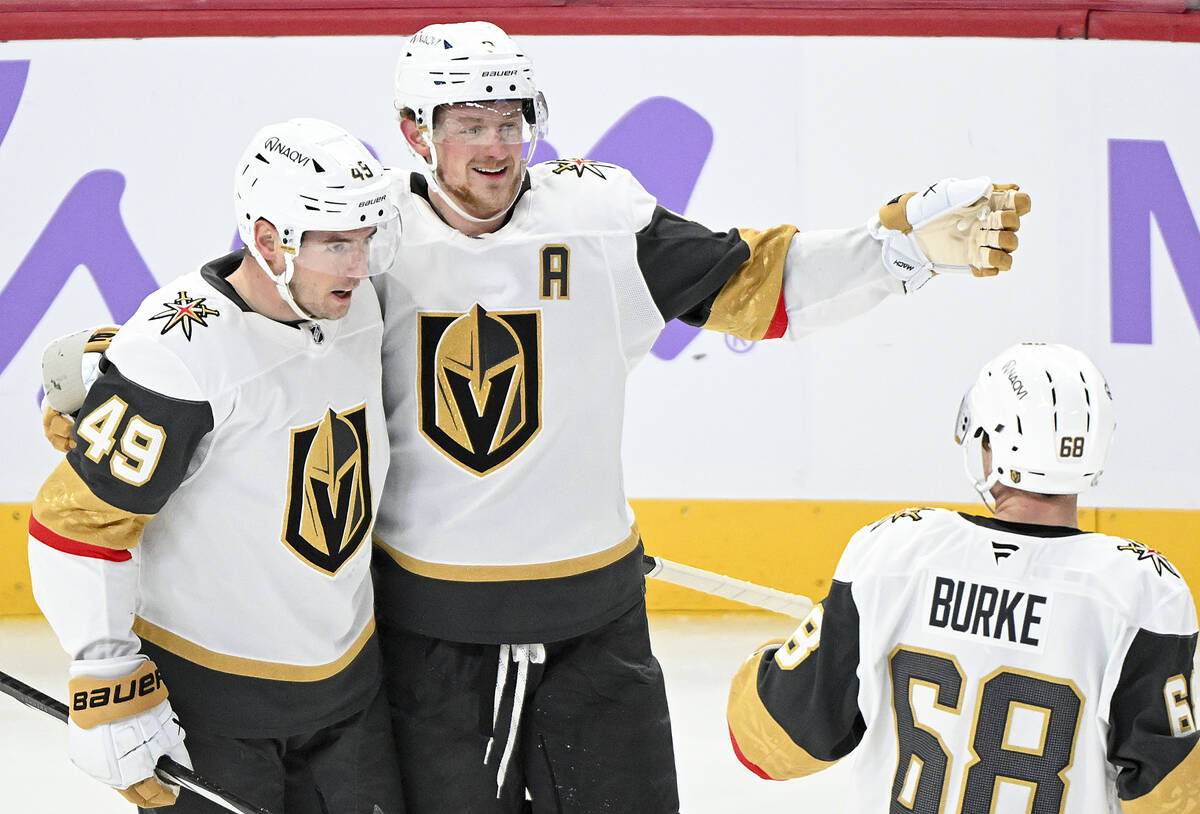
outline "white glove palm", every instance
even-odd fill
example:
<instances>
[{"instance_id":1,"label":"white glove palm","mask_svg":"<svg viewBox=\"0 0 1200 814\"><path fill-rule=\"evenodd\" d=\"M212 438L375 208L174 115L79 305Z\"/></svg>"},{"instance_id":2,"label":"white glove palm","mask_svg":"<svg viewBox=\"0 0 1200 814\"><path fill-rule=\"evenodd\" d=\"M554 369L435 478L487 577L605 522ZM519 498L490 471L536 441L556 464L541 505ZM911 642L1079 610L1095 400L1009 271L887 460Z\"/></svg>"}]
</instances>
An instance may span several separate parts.
<instances>
[{"instance_id":1,"label":"white glove palm","mask_svg":"<svg viewBox=\"0 0 1200 814\"><path fill-rule=\"evenodd\" d=\"M1011 268L1013 252L1019 244L1015 233L1020 227L1020 216L1030 212L1031 199L1014 184L994 185L987 176L968 179L947 178L937 182L921 192L902 195L885 205L869 225L871 234L883 242L883 260L889 271L903 283L906 291L914 291L938 273L970 273L976 276L990 276Z\"/></svg>"},{"instance_id":2,"label":"white glove palm","mask_svg":"<svg viewBox=\"0 0 1200 814\"><path fill-rule=\"evenodd\" d=\"M71 707L68 731L68 750L72 762L87 774L112 787L133 803L148 808L174 804L178 787L165 785L153 774L158 760L165 755L190 768L191 762L183 742L185 733L175 716L153 663L143 656L74 662L71 667Z\"/></svg>"}]
</instances>

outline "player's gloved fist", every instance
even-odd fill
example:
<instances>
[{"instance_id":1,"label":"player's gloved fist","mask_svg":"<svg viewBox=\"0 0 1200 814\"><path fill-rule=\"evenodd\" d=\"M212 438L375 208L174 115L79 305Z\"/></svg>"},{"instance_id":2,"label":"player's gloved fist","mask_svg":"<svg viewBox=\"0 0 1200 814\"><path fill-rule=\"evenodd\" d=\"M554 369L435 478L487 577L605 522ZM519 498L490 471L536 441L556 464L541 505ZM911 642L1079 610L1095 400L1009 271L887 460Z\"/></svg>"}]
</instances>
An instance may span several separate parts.
<instances>
[{"instance_id":1,"label":"player's gloved fist","mask_svg":"<svg viewBox=\"0 0 1200 814\"><path fill-rule=\"evenodd\" d=\"M83 403L88 389L96 378L100 357L108 348L119 329L115 326L99 326L59 337L49 343L43 351L42 364L42 382L45 395L45 404L64 414L75 413Z\"/></svg>"},{"instance_id":2,"label":"player's gloved fist","mask_svg":"<svg viewBox=\"0 0 1200 814\"><path fill-rule=\"evenodd\" d=\"M141 655L119 658L73 662L70 669L69 698L68 747L71 761L86 773L114 788L131 802L146 808L171 805L175 802L179 788L159 782L154 772L158 759L165 754L190 768L191 762L183 742L185 733L175 716L167 699L167 691L153 662Z\"/></svg>"},{"instance_id":3,"label":"player's gloved fist","mask_svg":"<svg viewBox=\"0 0 1200 814\"><path fill-rule=\"evenodd\" d=\"M1016 250L1020 217L1031 210L1030 198L1014 184L995 185L986 176L968 179L947 178L937 182L922 191L902 195L882 207L869 225L872 235L883 242L883 260L889 271L904 284L906 292L915 291L937 273L971 273L976 276L991 276L1012 267L1011 253Z\"/></svg>"},{"instance_id":4,"label":"player's gloved fist","mask_svg":"<svg viewBox=\"0 0 1200 814\"><path fill-rule=\"evenodd\" d=\"M64 453L68 452L76 446L72 433L74 422L71 417L55 410L48 405L43 412L43 428L45 436L52 446L57 450Z\"/></svg>"}]
</instances>

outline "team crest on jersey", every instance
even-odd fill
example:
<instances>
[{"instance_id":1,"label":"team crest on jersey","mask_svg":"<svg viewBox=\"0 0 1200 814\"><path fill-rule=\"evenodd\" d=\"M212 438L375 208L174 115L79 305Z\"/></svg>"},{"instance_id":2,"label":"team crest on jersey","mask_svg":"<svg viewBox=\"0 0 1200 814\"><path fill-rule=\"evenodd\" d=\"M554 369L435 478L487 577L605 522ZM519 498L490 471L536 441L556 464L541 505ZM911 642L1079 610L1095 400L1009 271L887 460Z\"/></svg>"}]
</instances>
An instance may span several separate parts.
<instances>
[{"instance_id":1,"label":"team crest on jersey","mask_svg":"<svg viewBox=\"0 0 1200 814\"><path fill-rule=\"evenodd\" d=\"M1167 572L1179 578L1178 573L1168 560L1158 551L1135 541L1128 541L1116 548L1121 551L1129 551L1136 554L1139 561L1149 561L1160 576Z\"/></svg>"},{"instance_id":2,"label":"team crest on jersey","mask_svg":"<svg viewBox=\"0 0 1200 814\"><path fill-rule=\"evenodd\" d=\"M585 159L557 159L551 162L555 166L551 173L558 175L572 170L581 179L585 173L593 174L603 180L608 180L603 169L614 169L615 165L603 163Z\"/></svg>"},{"instance_id":3,"label":"team crest on jersey","mask_svg":"<svg viewBox=\"0 0 1200 814\"><path fill-rule=\"evenodd\" d=\"M188 295L186 291L180 291L175 301L162 303L168 309L149 317L150 320L168 319L159 334L164 335L177 325L181 327L186 339L190 342L194 323L204 328L208 326L207 318L219 316L219 311L205 305L206 297L193 298Z\"/></svg>"},{"instance_id":4,"label":"team crest on jersey","mask_svg":"<svg viewBox=\"0 0 1200 814\"><path fill-rule=\"evenodd\" d=\"M872 525L870 530L873 531L885 523L889 522L893 524L902 519L907 519L915 522L923 519L920 513L928 509L925 507L907 509L893 514L889 518L885 518Z\"/></svg>"},{"instance_id":5,"label":"team crest on jersey","mask_svg":"<svg viewBox=\"0 0 1200 814\"><path fill-rule=\"evenodd\" d=\"M422 434L439 450L463 468L483 476L513 460L540 430L541 404L541 316L539 311L488 312L478 303L465 313L420 313L418 319L418 347L419 427Z\"/></svg>"},{"instance_id":6,"label":"team crest on jersey","mask_svg":"<svg viewBox=\"0 0 1200 814\"><path fill-rule=\"evenodd\" d=\"M319 423L292 430L285 522L282 541L303 560L321 572L334 575L355 553L366 539L373 515L372 493L369 475L370 458L365 405L340 413L329 409Z\"/></svg>"}]
</instances>

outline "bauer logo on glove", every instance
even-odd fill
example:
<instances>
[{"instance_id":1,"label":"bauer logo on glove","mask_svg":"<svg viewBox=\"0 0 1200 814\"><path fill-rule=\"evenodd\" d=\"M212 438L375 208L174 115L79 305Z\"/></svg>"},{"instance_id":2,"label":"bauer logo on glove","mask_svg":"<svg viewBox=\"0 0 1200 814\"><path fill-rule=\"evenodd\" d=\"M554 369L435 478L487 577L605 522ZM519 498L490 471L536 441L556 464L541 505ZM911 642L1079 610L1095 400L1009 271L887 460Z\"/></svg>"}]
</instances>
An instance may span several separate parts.
<instances>
[{"instance_id":1,"label":"bauer logo on glove","mask_svg":"<svg viewBox=\"0 0 1200 814\"><path fill-rule=\"evenodd\" d=\"M82 728L89 728L99 722L142 712L155 706L167 698L168 694L160 673L152 661L147 660L133 673L119 678L102 680L84 677L73 678L70 683L71 697L71 719ZM111 710L103 709L111 705L118 707Z\"/></svg>"},{"instance_id":2,"label":"bauer logo on glove","mask_svg":"<svg viewBox=\"0 0 1200 814\"><path fill-rule=\"evenodd\" d=\"M944 178L921 191L901 195L881 208L870 224L871 235L882 241L883 261L891 274L902 282L907 292L915 291L937 273L970 273L976 276L992 276L1012 267L1012 251L1017 249L1020 217L1031 210L1030 197L1014 184L993 184L987 176L968 179Z\"/></svg>"}]
</instances>

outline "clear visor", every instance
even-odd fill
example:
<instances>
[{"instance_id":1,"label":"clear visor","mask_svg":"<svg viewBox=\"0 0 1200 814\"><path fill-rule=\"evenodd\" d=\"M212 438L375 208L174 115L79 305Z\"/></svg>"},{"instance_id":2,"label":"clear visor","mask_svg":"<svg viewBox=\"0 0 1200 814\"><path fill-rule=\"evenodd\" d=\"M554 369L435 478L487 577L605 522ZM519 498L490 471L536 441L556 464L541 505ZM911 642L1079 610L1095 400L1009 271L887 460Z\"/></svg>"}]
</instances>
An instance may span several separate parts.
<instances>
[{"instance_id":1,"label":"clear visor","mask_svg":"<svg viewBox=\"0 0 1200 814\"><path fill-rule=\"evenodd\" d=\"M296 266L318 273L344 278L363 278L387 272L395 260L399 244L399 220L395 217L376 225L348 231L304 231L295 262Z\"/></svg>"},{"instance_id":2,"label":"clear visor","mask_svg":"<svg viewBox=\"0 0 1200 814\"><path fill-rule=\"evenodd\" d=\"M436 144L458 144L478 146L497 143L510 145L528 143L533 140L535 130L532 115L527 115L531 103L526 100L504 100L458 103L439 106L434 116L435 124L432 134L432 141Z\"/></svg>"}]
</instances>

